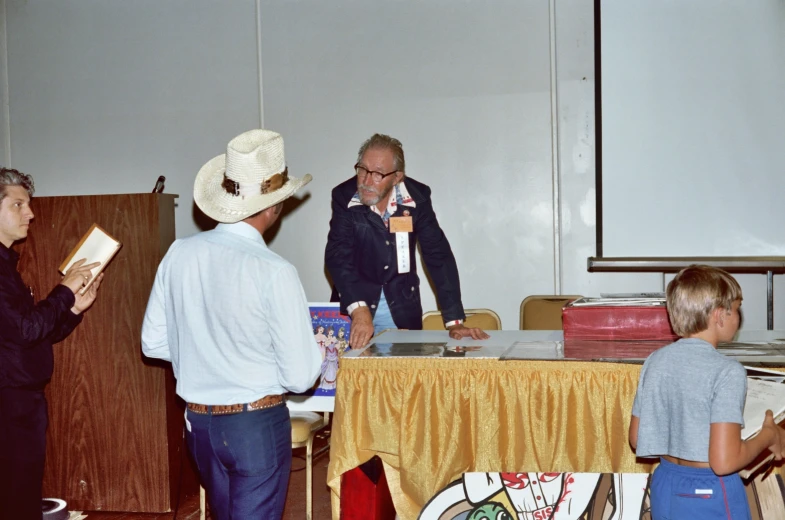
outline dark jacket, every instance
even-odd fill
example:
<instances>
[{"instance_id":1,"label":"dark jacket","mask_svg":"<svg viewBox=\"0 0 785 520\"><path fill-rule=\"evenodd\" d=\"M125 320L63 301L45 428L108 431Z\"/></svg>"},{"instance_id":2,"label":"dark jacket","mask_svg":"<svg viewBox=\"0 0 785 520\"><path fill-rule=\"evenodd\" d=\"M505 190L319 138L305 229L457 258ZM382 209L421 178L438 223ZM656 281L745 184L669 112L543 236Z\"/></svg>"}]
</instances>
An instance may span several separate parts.
<instances>
[{"instance_id":1,"label":"dark jacket","mask_svg":"<svg viewBox=\"0 0 785 520\"><path fill-rule=\"evenodd\" d=\"M429 187L408 177L403 182L417 207L398 205L395 216L403 216L403 211L408 211L413 220L413 233L409 233L410 273L398 274L395 235L389 232L381 218L365 205L347 207L357 190L357 177L352 177L332 190L332 215L325 256L325 263L335 285L333 299L340 301L342 313L347 314L347 306L359 301L365 301L374 316L382 288L394 321L399 328L417 330L422 329L422 309L419 290L420 281L416 271L415 252L419 241L424 263L433 282L445 322L465 318L461 299L459 277L456 262L447 239L439 225L432 207Z\"/></svg>"},{"instance_id":2,"label":"dark jacket","mask_svg":"<svg viewBox=\"0 0 785 520\"><path fill-rule=\"evenodd\" d=\"M63 285L58 284L45 299L36 304L30 290L24 283L17 270L18 254L0 243L0 387L12 387L34 389L43 389L51 377L53 369L53 356L52 345L68 336L81 321L82 317L71 312L75 299L71 290Z\"/></svg>"}]
</instances>

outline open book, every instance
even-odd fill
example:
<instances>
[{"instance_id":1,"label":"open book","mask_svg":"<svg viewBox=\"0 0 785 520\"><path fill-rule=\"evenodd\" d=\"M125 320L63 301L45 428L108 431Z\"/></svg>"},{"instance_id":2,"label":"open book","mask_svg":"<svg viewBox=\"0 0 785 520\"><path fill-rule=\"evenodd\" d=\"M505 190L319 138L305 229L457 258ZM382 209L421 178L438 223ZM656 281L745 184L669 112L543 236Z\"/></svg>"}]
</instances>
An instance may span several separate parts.
<instances>
[{"instance_id":1,"label":"open book","mask_svg":"<svg viewBox=\"0 0 785 520\"><path fill-rule=\"evenodd\" d=\"M80 290L80 294L84 294L96 278L100 274L117 252L121 248L122 244L103 229L94 223L59 267L59 271L64 275L76 261L85 258L87 264L98 262L101 264L91 270L92 276L86 285Z\"/></svg>"},{"instance_id":2,"label":"open book","mask_svg":"<svg viewBox=\"0 0 785 520\"><path fill-rule=\"evenodd\" d=\"M785 373L751 367L745 367L747 371L747 392L743 416L745 425L741 433L742 439L746 440L757 434L761 429L765 416L766 410L772 410L774 417L774 422L780 424L785 418ZM738 473L743 477L747 478L774 457L768 451L764 451L761 456L749 466Z\"/></svg>"}]
</instances>

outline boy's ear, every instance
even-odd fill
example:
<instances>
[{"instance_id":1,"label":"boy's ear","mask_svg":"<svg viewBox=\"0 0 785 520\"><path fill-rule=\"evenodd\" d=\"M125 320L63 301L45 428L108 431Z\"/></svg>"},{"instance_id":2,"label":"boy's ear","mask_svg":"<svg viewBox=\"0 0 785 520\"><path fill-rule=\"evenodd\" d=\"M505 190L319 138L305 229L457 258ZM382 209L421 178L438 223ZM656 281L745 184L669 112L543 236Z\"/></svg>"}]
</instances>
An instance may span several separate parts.
<instances>
[{"instance_id":1,"label":"boy's ear","mask_svg":"<svg viewBox=\"0 0 785 520\"><path fill-rule=\"evenodd\" d=\"M718 308L713 309L711 313L711 318L712 316L714 322L721 327L724 325L724 319L726 314L726 310L721 307L716 307Z\"/></svg>"}]
</instances>

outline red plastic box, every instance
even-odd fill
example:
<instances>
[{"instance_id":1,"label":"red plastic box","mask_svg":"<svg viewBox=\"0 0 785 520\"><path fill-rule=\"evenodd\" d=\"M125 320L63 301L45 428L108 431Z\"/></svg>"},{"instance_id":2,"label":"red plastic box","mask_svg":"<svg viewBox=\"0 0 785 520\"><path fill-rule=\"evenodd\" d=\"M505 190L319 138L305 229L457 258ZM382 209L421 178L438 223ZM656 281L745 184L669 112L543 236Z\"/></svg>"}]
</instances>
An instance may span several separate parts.
<instances>
[{"instance_id":1,"label":"red plastic box","mask_svg":"<svg viewBox=\"0 0 785 520\"><path fill-rule=\"evenodd\" d=\"M563 308L562 312L564 336L565 340L570 339L593 340L670 340L675 341L678 337L671 328L665 305L629 306L597 305L574 306L570 304Z\"/></svg>"}]
</instances>

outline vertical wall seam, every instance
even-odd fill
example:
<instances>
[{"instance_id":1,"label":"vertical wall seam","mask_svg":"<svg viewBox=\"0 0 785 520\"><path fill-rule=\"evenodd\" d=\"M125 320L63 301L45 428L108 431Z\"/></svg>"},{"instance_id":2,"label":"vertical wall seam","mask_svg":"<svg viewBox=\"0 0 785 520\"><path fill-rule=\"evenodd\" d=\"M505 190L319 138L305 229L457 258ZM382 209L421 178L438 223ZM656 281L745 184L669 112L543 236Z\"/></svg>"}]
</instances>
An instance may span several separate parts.
<instances>
[{"instance_id":1,"label":"vertical wall seam","mask_svg":"<svg viewBox=\"0 0 785 520\"><path fill-rule=\"evenodd\" d=\"M552 163L553 231L554 294L562 294L562 254L561 203L559 149L559 124L557 70L556 39L555 0L549 0L549 24L550 80Z\"/></svg>"},{"instance_id":2,"label":"vertical wall seam","mask_svg":"<svg viewBox=\"0 0 785 520\"><path fill-rule=\"evenodd\" d=\"M264 123L264 107L263 94L262 43L261 12L260 0L256 0L256 26L257 48L258 87L259 117L259 128L265 128Z\"/></svg>"},{"instance_id":3,"label":"vertical wall seam","mask_svg":"<svg viewBox=\"0 0 785 520\"><path fill-rule=\"evenodd\" d=\"M5 151L4 166L11 167L11 136L10 113L10 93L8 69L8 56L7 17L7 9L6 0L0 0L0 9L2 9L2 23L0 27L2 34L2 41L0 44L2 47L2 56L0 56L0 89L2 89L3 106L1 107L2 111L2 122L5 126L4 133L4 147Z\"/></svg>"}]
</instances>

